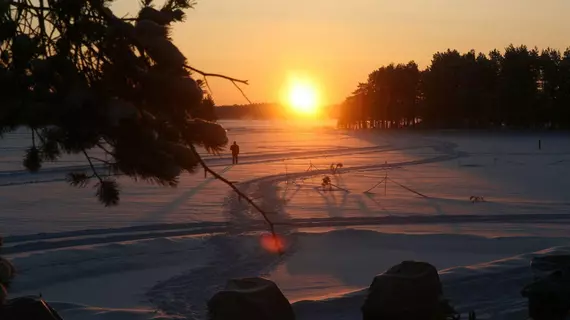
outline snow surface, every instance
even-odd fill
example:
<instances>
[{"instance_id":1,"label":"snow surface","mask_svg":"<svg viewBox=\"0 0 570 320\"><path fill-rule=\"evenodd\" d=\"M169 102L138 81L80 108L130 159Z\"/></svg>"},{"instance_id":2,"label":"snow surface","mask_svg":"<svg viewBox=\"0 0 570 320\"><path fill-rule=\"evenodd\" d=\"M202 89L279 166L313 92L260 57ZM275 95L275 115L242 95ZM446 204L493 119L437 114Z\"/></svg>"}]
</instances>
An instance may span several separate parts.
<instances>
[{"instance_id":1,"label":"snow surface","mask_svg":"<svg viewBox=\"0 0 570 320\"><path fill-rule=\"evenodd\" d=\"M526 303L519 291L532 280L529 265L531 257L552 252L570 252L570 226L568 190L570 186L570 134L535 132L355 132L335 130L333 121L224 121L231 142L235 139L241 146L240 164L232 167L229 155L206 156L208 163L247 193L270 214L287 245L287 255L279 257L261 248L259 235L268 229L262 218L224 184L200 172L182 177L179 188L165 188L119 179L123 190L121 206L108 209L97 203L92 187L77 189L65 184L64 173L87 169L81 157L67 156L60 162L46 165L39 174L28 174L21 166L22 153L29 144L29 135L24 130L8 135L0 143L0 200L4 207L0 215L0 234L6 237L3 253L13 260L19 272L11 292L13 296L40 293L67 319L203 319L206 300L232 277L263 275L275 281L293 304L299 319L359 319L366 288L375 275L404 260L424 260L439 268L446 295L461 312L475 310L480 319L521 319L526 313ZM320 185L323 175L331 176L334 191L323 191ZM339 175L331 175L330 163L343 163ZM470 203L470 196L483 196L486 202ZM542 139L542 150L538 150L538 139Z\"/></svg>"}]
</instances>

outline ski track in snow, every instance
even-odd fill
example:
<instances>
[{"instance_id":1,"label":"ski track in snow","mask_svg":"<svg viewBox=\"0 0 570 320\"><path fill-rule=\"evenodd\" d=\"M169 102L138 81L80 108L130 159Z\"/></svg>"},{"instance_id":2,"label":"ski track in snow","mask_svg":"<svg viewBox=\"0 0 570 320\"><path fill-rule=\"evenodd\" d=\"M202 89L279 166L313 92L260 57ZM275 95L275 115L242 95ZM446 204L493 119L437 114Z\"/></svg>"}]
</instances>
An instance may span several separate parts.
<instances>
[{"instance_id":1,"label":"ski track in snow","mask_svg":"<svg viewBox=\"0 0 570 320\"><path fill-rule=\"evenodd\" d=\"M249 231L263 231L267 227L264 223L259 221L259 214L243 201L238 201L236 195L231 194L228 215L230 222L212 222L146 225L114 229L110 228L67 232L9 236L4 238L5 246L2 250L4 254L11 254L79 246L166 237L206 234L231 231L242 233ZM275 216L280 220L275 222L277 226L318 227L349 225L360 225L422 223L442 223L441 217L383 217L361 218L300 219L289 219L283 220L283 214ZM266 176L239 183L239 188L243 191L272 205L282 201L273 193L268 193L267 190L275 190L274 184L291 179L301 179L330 173L330 169L323 169ZM435 157L397 163L368 165L343 168L340 174L355 171L363 172L373 170L424 164L452 160L467 154L455 151L456 145L446 142L431 147L436 151L445 153ZM452 222L500 222L502 217L460 216L454 216ZM383 147L352 148L350 155L360 152L396 151L426 147L422 146L399 148L389 148ZM530 215L524 215L521 220L532 222L565 218L561 215L538 215L534 217ZM316 152L302 152L304 156L326 155L320 151ZM255 188L266 191L259 194L249 191ZM70 169L56 168L52 171L60 173ZM276 208L264 209L269 212L276 213ZM199 185L192 190L196 194L201 186ZM212 180L210 177L204 184ZM448 216L444 221L450 221Z\"/></svg>"},{"instance_id":2,"label":"ski track in snow","mask_svg":"<svg viewBox=\"0 0 570 320\"><path fill-rule=\"evenodd\" d=\"M242 233L267 230L267 225L260 219L260 215L244 201L239 201L233 192L227 205L228 222L201 222L158 224L152 224L119 228L110 228L9 236L4 238L3 254L13 254L99 244L167 237L209 234L214 233ZM275 204L284 202L276 193L275 184L292 179L302 179L331 173L329 169L316 170L266 176L241 182L238 185L241 190L255 199L260 199L262 208L271 213L276 226L281 229L292 228L380 225L457 223L498 223L512 221L523 223L554 222L570 220L569 216L562 214L476 215L454 215L450 216L432 215L411 215L368 217L339 217L300 219L284 218ZM442 142L439 146L432 146L436 150L444 153L435 157L396 163L368 165L342 168L339 173L375 171L379 169L402 168L408 166L446 161L468 156L467 153L455 151L456 145ZM202 186L213 180L211 177L189 191L197 193ZM390 151L403 149L393 147Z\"/></svg>"},{"instance_id":3,"label":"ski track in snow","mask_svg":"<svg viewBox=\"0 0 570 320\"><path fill-rule=\"evenodd\" d=\"M137 226L113 229L114 228L73 231L67 232L9 236L4 238L5 247L3 249L3 254L10 254L77 246L154 238L226 232L233 228L241 233L249 231L258 231L268 227L263 223L259 223L259 214L255 212L243 201L238 201L236 196L232 193L230 200L228 217L235 223L217 222L183 223L179 224L161 224ZM255 188L259 190L273 190L276 183L290 179L301 179L330 173L330 169L324 169L266 176L238 183L240 190L252 194L253 198L259 198L263 201L272 204L280 200L275 194L265 192L258 194L249 191ZM395 217L391 220L384 217L368 218L306 219L290 219L286 221L276 222L276 225L289 226L297 224L298 227L321 227L328 226L349 225L415 223L431 223L418 217L407 222L408 218L403 217L399 219ZM455 146L447 143L443 148L433 147L448 153L436 157L405 162L386 164L380 164L350 167L343 168L340 173L356 171L362 172L386 168L402 167L450 160L466 155L454 151ZM424 146L403 148L392 148L378 147L385 151L396 151L407 149L423 148ZM360 152L364 149L378 151L376 146L371 148L354 148L353 152ZM198 185L190 191L197 193L202 185ZM55 168L55 172L64 172L64 168ZM468 222L477 217L463 217ZM211 177L202 184L212 181ZM436 218L433 223L442 222ZM266 211L277 213L275 209ZM554 219L560 218L556 215ZM312 153L302 153L307 155ZM277 217L282 218L282 214Z\"/></svg>"},{"instance_id":4,"label":"ski track in snow","mask_svg":"<svg viewBox=\"0 0 570 320\"><path fill-rule=\"evenodd\" d=\"M211 234L218 233L236 233L241 234L251 232L267 231L267 225L258 219L249 222L239 221L241 227L229 222L208 222L156 225L150 225L112 229L97 229L68 232L6 237L2 253L8 255L81 246L160 238ZM327 218L291 219L274 223L279 230L286 228L315 228L349 226L400 225L442 224L467 223L502 223L512 221L522 224L570 222L570 217L566 214L516 214L484 216L480 215L424 216L404 216Z\"/></svg>"}]
</instances>

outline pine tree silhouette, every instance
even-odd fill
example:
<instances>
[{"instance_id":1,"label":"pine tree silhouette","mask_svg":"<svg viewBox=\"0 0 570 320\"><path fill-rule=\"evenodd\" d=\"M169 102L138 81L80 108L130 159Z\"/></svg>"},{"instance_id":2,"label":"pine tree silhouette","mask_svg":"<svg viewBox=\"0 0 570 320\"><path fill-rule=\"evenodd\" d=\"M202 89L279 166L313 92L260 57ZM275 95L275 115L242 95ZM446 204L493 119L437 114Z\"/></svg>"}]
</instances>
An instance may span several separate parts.
<instances>
[{"instance_id":1,"label":"pine tree silhouette","mask_svg":"<svg viewBox=\"0 0 570 320\"><path fill-rule=\"evenodd\" d=\"M222 77L234 82L247 82L220 75L204 73L188 65L185 57L172 42L169 36L172 24L184 20L184 10L191 8L195 2L188 0L168 0L158 9L151 0L142 1L142 7L135 17L119 18L109 9L112 1L90 0L56 1L9 1L0 5L0 94L4 102L0 105L0 132L5 133L20 127L31 128L32 144L24 156L23 164L30 172L37 172L45 161L56 161L63 153L84 154L93 173L69 173L68 178L70 184L80 187L95 185L97 198L106 206L117 205L120 199L120 189L113 176L118 174L167 186L176 186L180 175L185 172L194 172L201 162L194 146L200 146L212 153L218 153L228 142L225 129L212 121L216 120L213 98L203 90L205 83L194 78L193 74ZM104 160L93 156L95 148L101 150L107 155Z\"/></svg>"}]
</instances>

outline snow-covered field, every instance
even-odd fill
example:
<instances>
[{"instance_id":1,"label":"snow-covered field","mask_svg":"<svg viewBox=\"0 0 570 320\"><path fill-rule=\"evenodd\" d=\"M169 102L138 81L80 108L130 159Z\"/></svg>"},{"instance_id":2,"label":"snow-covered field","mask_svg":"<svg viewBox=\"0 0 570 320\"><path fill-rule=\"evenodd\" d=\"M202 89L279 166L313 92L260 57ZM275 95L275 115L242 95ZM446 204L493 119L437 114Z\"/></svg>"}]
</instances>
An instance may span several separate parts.
<instances>
[{"instance_id":1,"label":"snow-covered field","mask_svg":"<svg viewBox=\"0 0 570 320\"><path fill-rule=\"evenodd\" d=\"M202 318L206 300L232 277L263 275L275 280L293 304L299 319L359 319L364 291L375 275L404 260L424 260L440 269L445 294L460 311L476 310L480 319L524 319L526 304L519 291L531 280L530 257L554 251L570 252L570 135L558 133L474 132L351 132L334 130L334 121L314 122L224 121L230 140L239 142L242 152L239 165L233 166L227 154L206 157L210 165L250 195L263 208L268 211L287 244L287 252L281 258L261 248L259 235L268 230L261 217L221 182L200 172L182 177L179 188L164 188L120 179L123 192L120 206L108 209L98 204L92 188L76 189L65 184L64 175L69 169L84 170L85 164L80 157L70 157L45 167L38 175L23 172L20 161L30 139L23 131L8 135L0 143L0 234L5 237L3 253L13 260L19 272L11 292L15 295L42 293L66 319L117 319ZM323 191L320 185L323 175L331 176L334 185L347 190ZM328 168L332 162L344 164L340 174L333 176ZM470 203L470 196L483 196L486 202ZM538 139L542 139L542 150L538 150Z\"/></svg>"}]
</instances>

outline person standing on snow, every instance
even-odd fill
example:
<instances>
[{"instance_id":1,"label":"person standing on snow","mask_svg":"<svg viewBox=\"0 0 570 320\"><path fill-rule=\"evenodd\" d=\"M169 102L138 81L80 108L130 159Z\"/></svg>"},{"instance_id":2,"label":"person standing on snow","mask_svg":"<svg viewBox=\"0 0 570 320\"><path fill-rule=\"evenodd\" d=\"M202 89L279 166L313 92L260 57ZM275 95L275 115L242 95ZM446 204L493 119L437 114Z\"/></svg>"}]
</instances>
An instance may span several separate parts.
<instances>
[{"instance_id":1,"label":"person standing on snow","mask_svg":"<svg viewBox=\"0 0 570 320\"><path fill-rule=\"evenodd\" d=\"M230 149L232 153L232 164L238 164L238 157L240 149L239 150L239 145L237 145L236 141L234 141L230 148Z\"/></svg>"}]
</instances>

